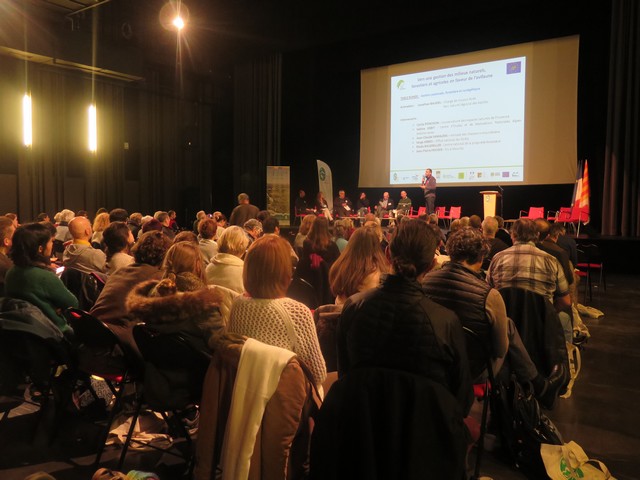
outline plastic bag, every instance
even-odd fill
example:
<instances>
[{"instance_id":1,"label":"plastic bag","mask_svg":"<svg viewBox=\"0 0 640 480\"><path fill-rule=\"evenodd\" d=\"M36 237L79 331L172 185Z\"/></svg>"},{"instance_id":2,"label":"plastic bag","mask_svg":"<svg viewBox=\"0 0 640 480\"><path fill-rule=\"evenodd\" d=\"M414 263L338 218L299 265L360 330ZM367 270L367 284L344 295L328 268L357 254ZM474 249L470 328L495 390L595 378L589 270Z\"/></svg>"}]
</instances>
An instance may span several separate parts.
<instances>
[{"instance_id":1,"label":"plastic bag","mask_svg":"<svg viewBox=\"0 0 640 480\"><path fill-rule=\"evenodd\" d=\"M541 444L541 455L548 475L551 480L616 480L603 463L597 460L590 460L582 448L576 443L572 441L566 444L560 445Z\"/></svg>"}]
</instances>

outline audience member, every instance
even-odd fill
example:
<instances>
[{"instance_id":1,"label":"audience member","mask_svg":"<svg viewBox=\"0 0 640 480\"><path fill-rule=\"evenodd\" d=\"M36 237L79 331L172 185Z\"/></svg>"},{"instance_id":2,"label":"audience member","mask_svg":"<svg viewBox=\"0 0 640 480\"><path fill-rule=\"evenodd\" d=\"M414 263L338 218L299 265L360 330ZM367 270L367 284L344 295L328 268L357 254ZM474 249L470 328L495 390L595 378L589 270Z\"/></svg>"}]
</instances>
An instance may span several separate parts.
<instances>
[{"instance_id":1,"label":"audience member","mask_svg":"<svg viewBox=\"0 0 640 480\"><path fill-rule=\"evenodd\" d=\"M170 210L169 209L168 214L170 221L169 228L170 228L176 233L180 232L180 228L178 224L176 218L177 218L177 214L174 210Z\"/></svg>"},{"instance_id":2,"label":"audience member","mask_svg":"<svg viewBox=\"0 0 640 480\"><path fill-rule=\"evenodd\" d=\"M327 218L323 217L318 217L312 224L307 237L303 243L303 252L301 257L301 261L307 262L312 254L319 256L324 260L329 268L340 255L340 252L336 244L331 239L329 228L329 222Z\"/></svg>"},{"instance_id":3,"label":"audience member","mask_svg":"<svg viewBox=\"0 0 640 480\"><path fill-rule=\"evenodd\" d=\"M57 220L55 240L65 244L68 241L72 240L72 237L68 227L69 223L74 217L75 215L73 211L67 209L63 209L59 214L58 220Z\"/></svg>"},{"instance_id":4,"label":"audience member","mask_svg":"<svg viewBox=\"0 0 640 480\"><path fill-rule=\"evenodd\" d=\"M76 214L76 216L82 216L88 218L88 212L85 210L78 210ZM100 211L99 213L101 213Z\"/></svg>"},{"instance_id":5,"label":"audience member","mask_svg":"<svg viewBox=\"0 0 640 480\"><path fill-rule=\"evenodd\" d=\"M130 248L134 243L134 239L132 234L125 222L117 221L112 223L104 230L103 239L106 249L106 269L108 274L111 275L121 268L134 263L134 259L129 253Z\"/></svg>"},{"instance_id":6,"label":"audience member","mask_svg":"<svg viewBox=\"0 0 640 480\"><path fill-rule=\"evenodd\" d=\"M127 221L129 217L128 213L125 209L119 208L114 208L116 209L112 209L109 213L109 221L112 222L127 222Z\"/></svg>"},{"instance_id":7,"label":"audience member","mask_svg":"<svg viewBox=\"0 0 640 480\"><path fill-rule=\"evenodd\" d=\"M257 239L263 235L263 230L262 223L256 219L250 219L245 222L243 226L246 235L250 245Z\"/></svg>"},{"instance_id":8,"label":"audience member","mask_svg":"<svg viewBox=\"0 0 640 480\"><path fill-rule=\"evenodd\" d=\"M12 238L16 229L15 228L12 220L5 216L0 216L0 296L4 296L4 290L5 278L8 271L13 267L13 263L8 255L12 245Z\"/></svg>"},{"instance_id":9,"label":"audience member","mask_svg":"<svg viewBox=\"0 0 640 480\"><path fill-rule=\"evenodd\" d=\"M211 260L218 252L218 245L214 239L217 233L217 222L211 218L206 218L200 222L198 229L200 238L199 245L205 267L209 264Z\"/></svg>"},{"instance_id":10,"label":"audience member","mask_svg":"<svg viewBox=\"0 0 640 480\"><path fill-rule=\"evenodd\" d=\"M157 219L150 217L147 221L144 216L142 220L142 224L141 233L143 234L150 231L158 231L163 232L163 228L161 223ZM170 242L173 239L169 238Z\"/></svg>"},{"instance_id":11,"label":"audience member","mask_svg":"<svg viewBox=\"0 0 640 480\"><path fill-rule=\"evenodd\" d=\"M561 247L557 243L557 234L552 237L549 236L550 228L550 223L546 220L541 218L534 221L538 232L538 240L536 243L536 247L555 257L558 261L563 270L566 279L568 284L572 285L574 281L573 268L571 265L569 258L569 254Z\"/></svg>"},{"instance_id":12,"label":"audience member","mask_svg":"<svg viewBox=\"0 0 640 480\"><path fill-rule=\"evenodd\" d=\"M37 215L35 222L50 222L50 218L48 214L45 212L43 212Z\"/></svg>"},{"instance_id":13,"label":"audience member","mask_svg":"<svg viewBox=\"0 0 640 480\"><path fill-rule=\"evenodd\" d=\"M18 228L20 226L17 214L15 213L6 213L5 216L13 221L14 228Z\"/></svg>"},{"instance_id":14,"label":"audience member","mask_svg":"<svg viewBox=\"0 0 640 480\"><path fill-rule=\"evenodd\" d=\"M556 244L565 249L568 254L573 267L577 266L577 245L575 239L568 235L566 235L566 230L563 224L559 222L556 222L551 225L549 235L557 239Z\"/></svg>"},{"instance_id":15,"label":"audience member","mask_svg":"<svg viewBox=\"0 0 640 480\"><path fill-rule=\"evenodd\" d=\"M267 210L263 210L259 211L256 217L256 221L257 220L262 224L263 224L265 220L271 217L271 215L269 211Z\"/></svg>"},{"instance_id":16,"label":"audience member","mask_svg":"<svg viewBox=\"0 0 640 480\"><path fill-rule=\"evenodd\" d=\"M140 230L142 226L142 214L139 212L133 212L129 217L127 224L133 235L134 239L137 239Z\"/></svg>"},{"instance_id":17,"label":"audience member","mask_svg":"<svg viewBox=\"0 0 640 480\"><path fill-rule=\"evenodd\" d=\"M474 214L469 217L469 226L478 230L482 230L482 220L480 216Z\"/></svg>"},{"instance_id":18,"label":"audience member","mask_svg":"<svg viewBox=\"0 0 640 480\"><path fill-rule=\"evenodd\" d=\"M184 242L189 242L198 245L199 241L195 233L191 231L181 231L175 235L173 240L173 244Z\"/></svg>"},{"instance_id":19,"label":"audience member","mask_svg":"<svg viewBox=\"0 0 640 480\"><path fill-rule=\"evenodd\" d=\"M433 264L435 251L438 239L434 231L423 221L411 220L400 224L391 241L389 251L393 273L388 275L380 287L353 295L346 301L338 326L338 372L341 376L358 367L371 367L393 369L424 376L441 384L457 398L464 415L469 412L473 399L465 342L461 325L454 313L427 298L422 289L420 282Z\"/></svg>"},{"instance_id":20,"label":"audience member","mask_svg":"<svg viewBox=\"0 0 640 480\"><path fill-rule=\"evenodd\" d=\"M303 243L307 237L310 230L311 226L317 217L314 215L306 215L302 220L300 227L294 241L294 248L299 257L302 253Z\"/></svg>"},{"instance_id":21,"label":"audience member","mask_svg":"<svg viewBox=\"0 0 640 480\"><path fill-rule=\"evenodd\" d=\"M495 236L509 246L509 247L513 245L513 242L510 234L504 227L504 219L500 216L495 215L497 216L494 217L498 223L498 229Z\"/></svg>"},{"instance_id":22,"label":"audience member","mask_svg":"<svg viewBox=\"0 0 640 480\"><path fill-rule=\"evenodd\" d=\"M73 268L86 273L97 272L105 272L106 256L103 251L92 247L89 241L92 236L92 231L90 221L85 217L75 217L69 224L69 230L73 239L73 243L66 248L63 255L63 265L68 268Z\"/></svg>"},{"instance_id":23,"label":"audience member","mask_svg":"<svg viewBox=\"0 0 640 480\"><path fill-rule=\"evenodd\" d=\"M251 204L249 196L245 193L238 194L238 206L235 207L232 212L228 224L242 227L248 220L256 218L260 210L256 206Z\"/></svg>"},{"instance_id":24,"label":"audience member","mask_svg":"<svg viewBox=\"0 0 640 480\"><path fill-rule=\"evenodd\" d=\"M200 221L207 217L205 211L201 210L197 212L195 221L194 221L193 225L193 229L194 233L198 234L198 228Z\"/></svg>"},{"instance_id":25,"label":"audience member","mask_svg":"<svg viewBox=\"0 0 640 480\"><path fill-rule=\"evenodd\" d=\"M219 285L230 289L238 293L244 293L243 277L242 276L244 263L242 259L247 249L249 242L247 237L242 228L235 226L230 226L223 232L218 241L218 252L211 260L205 271L207 282L210 285Z\"/></svg>"},{"instance_id":26,"label":"audience member","mask_svg":"<svg viewBox=\"0 0 640 480\"><path fill-rule=\"evenodd\" d=\"M162 232L166 235L172 240L175 238L175 234L174 230L170 228L170 224L171 220L167 212L162 211L157 213L157 217L156 215L155 218L162 226Z\"/></svg>"},{"instance_id":27,"label":"audience member","mask_svg":"<svg viewBox=\"0 0 640 480\"><path fill-rule=\"evenodd\" d=\"M462 325L476 332L493 359L492 366L495 375L500 370L504 357L508 354L510 370L515 373L519 381L532 383L536 395L545 408L552 408L559 390L565 382L563 365L552 371L548 381L538 372L528 353L512 320L508 318L504 301L499 292L489 286L481 275L482 259L489 250L489 246L478 229L471 227L465 227L452 234L447 243L447 251L451 259L440 270L430 272L423 278L422 283L426 295L437 303L452 310L458 317ZM484 351L478 351L473 345L467 344L468 357L472 378L478 377L486 367Z\"/></svg>"},{"instance_id":28,"label":"audience member","mask_svg":"<svg viewBox=\"0 0 640 480\"><path fill-rule=\"evenodd\" d=\"M569 293L569 285L562 269L555 257L541 250L535 246L538 234L534 221L520 218L514 223L511 232L514 245L494 256L487 273L487 280L491 286L499 290L503 288L511 287L520 288L532 291L545 297L554 304L565 332L565 336L570 343L573 335L571 318L567 313L571 308L571 301Z\"/></svg>"},{"instance_id":29,"label":"audience member","mask_svg":"<svg viewBox=\"0 0 640 480\"><path fill-rule=\"evenodd\" d=\"M509 246L495 236L498 230L498 223L495 217L487 216L482 223L482 229L483 235L489 246L489 251L483 260L482 269L487 270L493 257L499 252L507 249Z\"/></svg>"},{"instance_id":30,"label":"audience member","mask_svg":"<svg viewBox=\"0 0 640 480\"><path fill-rule=\"evenodd\" d=\"M72 332L61 312L67 308L78 306L78 300L65 286L50 268L50 258L52 253L53 241L52 229L47 225L40 223L33 223L22 226L15 230L9 255L15 265L7 273L5 279L5 294L10 297L21 299L29 302L37 307L65 334Z\"/></svg>"},{"instance_id":31,"label":"audience member","mask_svg":"<svg viewBox=\"0 0 640 480\"><path fill-rule=\"evenodd\" d=\"M335 296L337 305L341 305L353 294L375 288L380 284L382 276L389 273L390 269L389 262L380 249L378 233L372 228L365 227L356 230L351 237L345 249L329 270L329 281L332 292Z\"/></svg>"},{"instance_id":32,"label":"audience member","mask_svg":"<svg viewBox=\"0 0 640 480\"><path fill-rule=\"evenodd\" d=\"M229 331L245 335L267 344L293 351L309 369L317 386L321 386L326 376L326 368L319 345L314 323L310 310L303 304L285 296L292 277L292 265L290 260L289 245L284 239L273 235L268 235L257 240L248 250L243 272L243 278L246 294L236 298L232 306L229 324Z\"/></svg>"},{"instance_id":33,"label":"audience member","mask_svg":"<svg viewBox=\"0 0 640 480\"><path fill-rule=\"evenodd\" d=\"M163 276L159 267L164 259L165 254L171 245L170 240L159 231L151 231L142 235L138 241L131 249L135 262L129 265L119 268L116 272L109 276L104 287L90 313L108 325L111 330L116 334L128 349L129 353L135 353L139 355L131 330L134 323L129 314L123 301L135 285L146 280L159 279Z\"/></svg>"},{"instance_id":34,"label":"audience member","mask_svg":"<svg viewBox=\"0 0 640 480\"><path fill-rule=\"evenodd\" d=\"M110 217L108 213L100 213L95 217L92 228L93 232L91 239L91 244L94 248L98 248L103 249L103 233L105 229L109 226L110 222Z\"/></svg>"},{"instance_id":35,"label":"audience member","mask_svg":"<svg viewBox=\"0 0 640 480\"><path fill-rule=\"evenodd\" d=\"M352 228L352 223L351 219L347 218L342 218L344 219L337 220L334 225L334 241L338 247L339 251L341 252L344 250L348 243Z\"/></svg>"},{"instance_id":36,"label":"audience member","mask_svg":"<svg viewBox=\"0 0 640 480\"><path fill-rule=\"evenodd\" d=\"M263 229L264 235L271 235L280 236L280 227L278 219L272 216L266 219L263 223ZM287 244L289 247L292 264L295 270L299 260L298 256L288 241Z\"/></svg>"},{"instance_id":37,"label":"audience member","mask_svg":"<svg viewBox=\"0 0 640 480\"><path fill-rule=\"evenodd\" d=\"M220 308L222 298L219 291L207 288L204 282L204 272L199 247L189 242L181 242L171 246L167 252L162 266L163 276L162 280L150 280L136 285L127 297L127 306L129 313L136 321L143 322L155 330L163 334L179 334L197 349L209 348L213 349L217 338L224 332L225 327Z\"/></svg>"}]
</instances>

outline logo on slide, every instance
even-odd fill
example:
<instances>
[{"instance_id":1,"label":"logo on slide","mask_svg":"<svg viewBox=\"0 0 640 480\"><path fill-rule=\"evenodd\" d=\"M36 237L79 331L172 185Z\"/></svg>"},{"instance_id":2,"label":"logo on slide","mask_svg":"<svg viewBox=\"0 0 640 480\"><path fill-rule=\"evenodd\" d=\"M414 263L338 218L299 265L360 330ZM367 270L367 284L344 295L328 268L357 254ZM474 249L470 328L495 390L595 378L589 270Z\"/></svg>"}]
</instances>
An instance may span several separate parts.
<instances>
[{"instance_id":1,"label":"logo on slide","mask_svg":"<svg viewBox=\"0 0 640 480\"><path fill-rule=\"evenodd\" d=\"M518 62L510 62L506 64L507 69L506 73L509 74L521 73L521 61L516 61Z\"/></svg>"},{"instance_id":2,"label":"logo on slide","mask_svg":"<svg viewBox=\"0 0 640 480\"><path fill-rule=\"evenodd\" d=\"M401 79L396 83L396 88L399 89L403 90L404 88L405 81Z\"/></svg>"},{"instance_id":3,"label":"logo on slide","mask_svg":"<svg viewBox=\"0 0 640 480\"><path fill-rule=\"evenodd\" d=\"M321 181L325 181L326 177L326 172L324 168L325 167L321 167L319 171L319 177Z\"/></svg>"},{"instance_id":4,"label":"logo on slide","mask_svg":"<svg viewBox=\"0 0 640 480\"><path fill-rule=\"evenodd\" d=\"M398 180L398 176L397 173L394 173L393 177L394 181L397 181Z\"/></svg>"}]
</instances>

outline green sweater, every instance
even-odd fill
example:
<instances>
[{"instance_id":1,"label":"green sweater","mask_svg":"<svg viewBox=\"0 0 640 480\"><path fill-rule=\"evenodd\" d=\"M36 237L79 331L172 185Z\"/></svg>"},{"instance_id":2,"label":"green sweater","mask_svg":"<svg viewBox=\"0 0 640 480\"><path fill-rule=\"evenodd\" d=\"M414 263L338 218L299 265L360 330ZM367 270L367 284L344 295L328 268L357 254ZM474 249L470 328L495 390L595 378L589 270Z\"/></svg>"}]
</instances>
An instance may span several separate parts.
<instances>
[{"instance_id":1,"label":"green sweater","mask_svg":"<svg viewBox=\"0 0 640 480\"><path fill-rule=\"evenodd\" d=\"M52 272L43 268L14 266L7 273L5 279L5 296L20 299L27 301L41 309L60 329L63 333L71 329L64 317L55 310L64 310L69 307L78 307L78 300L64 285L60 279Z\"/></svg>"}]
</instances>

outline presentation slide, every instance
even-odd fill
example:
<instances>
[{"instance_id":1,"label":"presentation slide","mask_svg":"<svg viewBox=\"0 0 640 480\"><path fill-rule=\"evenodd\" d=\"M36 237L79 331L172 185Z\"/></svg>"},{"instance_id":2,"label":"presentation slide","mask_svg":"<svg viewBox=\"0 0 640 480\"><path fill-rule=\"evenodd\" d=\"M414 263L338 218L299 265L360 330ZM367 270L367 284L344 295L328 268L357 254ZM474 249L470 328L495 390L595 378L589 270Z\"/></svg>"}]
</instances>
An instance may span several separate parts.
<instances>
[{"instance_id":1,"label":"presentation slide","mask_svg":"<svg viewBox=\"0 0 640 480\"><path fill-rule=\"evenodd\" d=\"M439 187L475 186L493 189L502 184L519 185L567 184L575 181L577 158L577 93L579 36L570 36L371 68L361 71L361 115L359 187L389 188L419 186L426 168L431 168Z\"/></svg>"},{"instance_id":2,"label":"presentation slide","mask_svg":"<svg viewBox=\"0 0 640 480\"><path fill-rule=\"evenodd\" d=\"M524 168L525 75L526 57L519 57L477 64L391 77L390 170L389 184L394 185L419 183L426 167L431 168L438 181L450 183L491 182L502 183L523 181Z\"/></svg>"}]
</instances>

